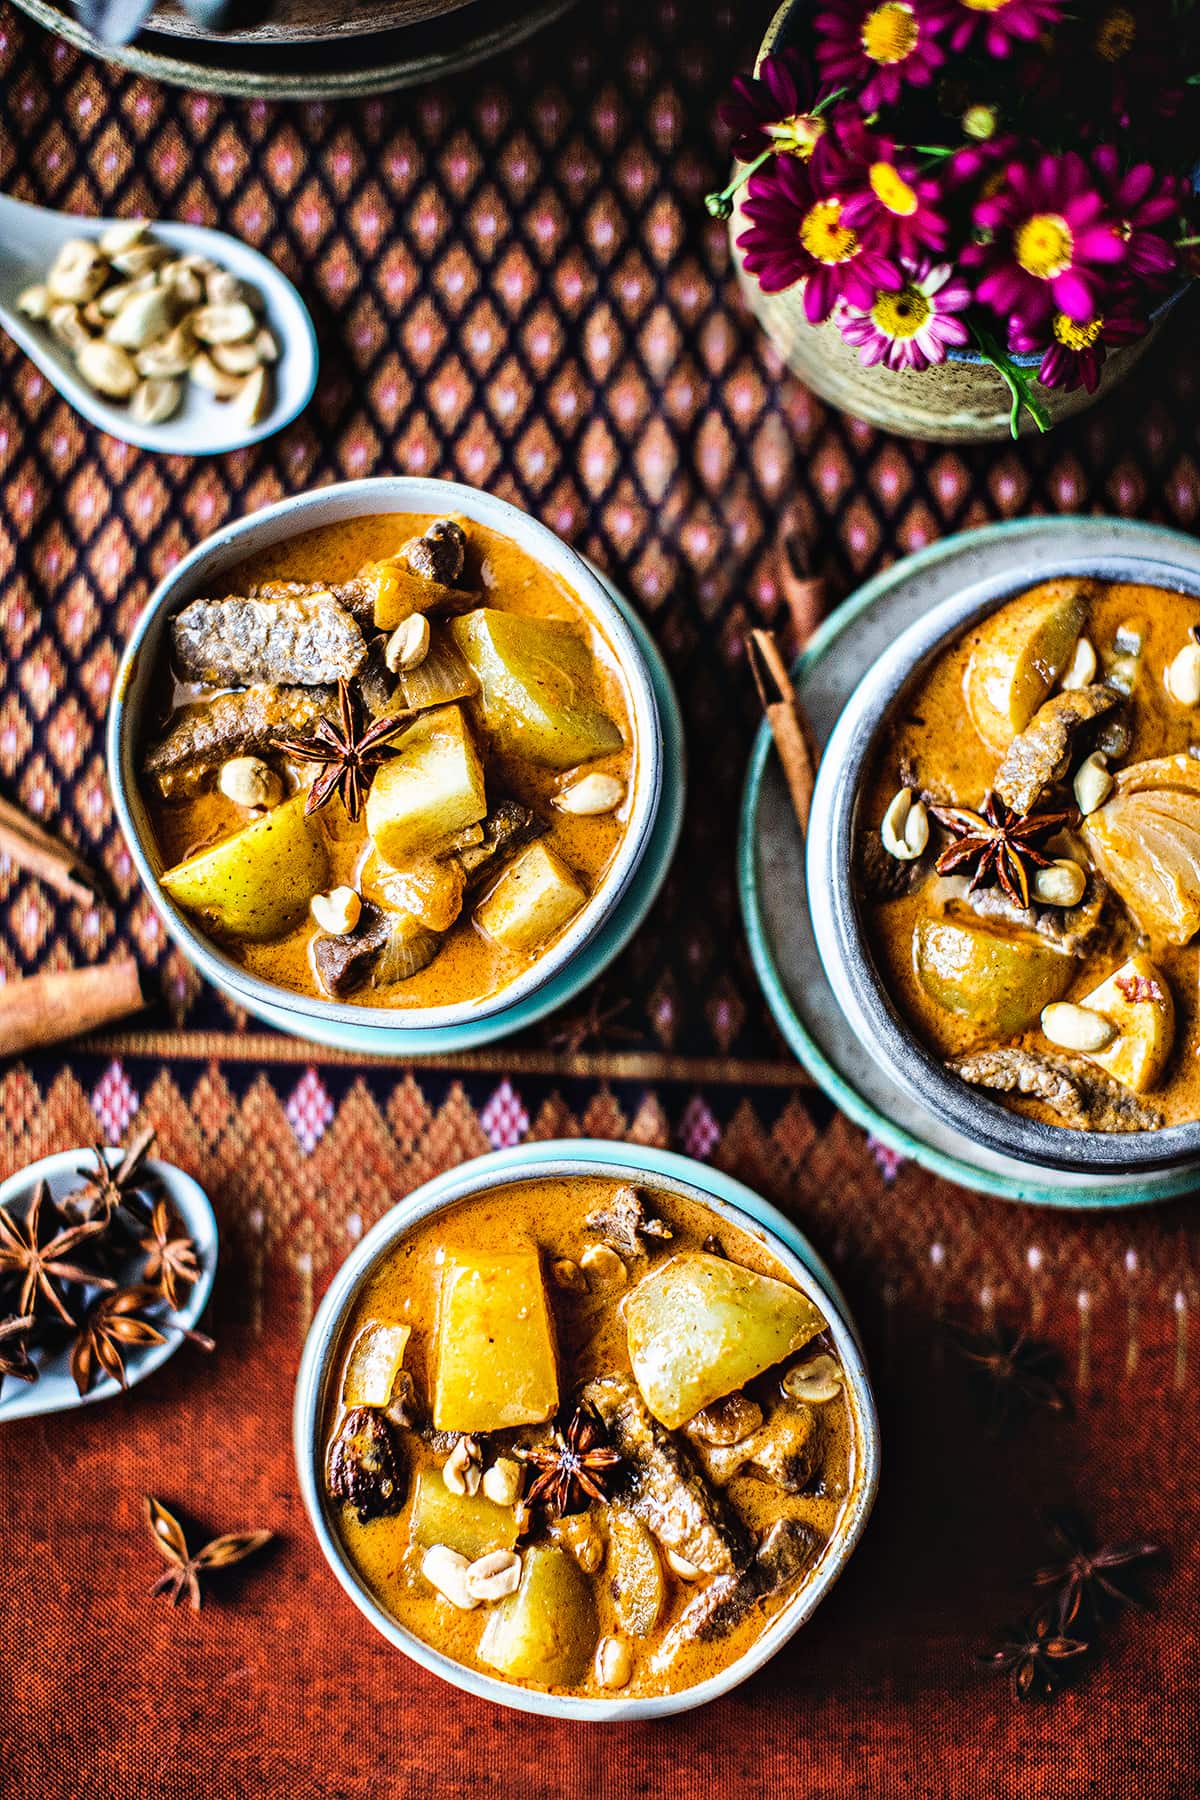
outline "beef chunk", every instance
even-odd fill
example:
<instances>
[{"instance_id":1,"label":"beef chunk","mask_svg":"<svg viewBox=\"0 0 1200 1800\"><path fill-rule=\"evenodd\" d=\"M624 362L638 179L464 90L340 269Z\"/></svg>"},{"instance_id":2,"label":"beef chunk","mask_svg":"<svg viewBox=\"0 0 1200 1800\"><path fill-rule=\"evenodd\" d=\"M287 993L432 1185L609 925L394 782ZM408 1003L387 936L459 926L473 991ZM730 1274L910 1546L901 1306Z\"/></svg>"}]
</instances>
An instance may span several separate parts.
<instances>
[{"instance_id":1,"label":"beef chunk","mask_svg":"<svg viewBox=\"0 0 1200 1800\"><path fill-rule=\"evenodd\" d=\"M313 958L321 983L332 997L342 999L367 984L388 941L392 927L389 915L382 909L364 901L358 925L353 932L340 935L322 935L316 938L313 949Z\"/></svg>"},{"instance_id":2,"label":"beef chunk","mask_svg":"<svg viewBox=\"0 0 1200 1800\"><path fill-rule=\"evenodd\" d=\"M312 595L279 600L234 596L222 600L198 599L186 607L171 621L172 649L176 669L183 678L219 687L271 683L317 686L357 675L367 658L366 644L357 621L324 590Z\"/></svg>"},{"instance_id":3,"label":"beef chunk","mask_svg":"<svg viewBox=\"0 0 1200 1800\"><path fill-rule=\"evenodd\" d=\"M754 1608L798 1578L812 1557L819 1541L811 1527L801 1520L786 1518L771 1525L750 1563L743 1571L716 1577L696 1594L667 1633L651 1662L656 1671L667 1668L682 1648L691 1643L709 1642L728 1636Z\"/></svg>"},{"instance_id":4,"label":"beef chunk","mask_svg":"<svg viewBox=\"0 0 1200 1800\"><path fill-rule=\"evenodd\" d=\"M362 1523L397 1512L404 1502L404 1491L394 1434L380 1410L368 1407L358 1407L350 1410L342 1421L329 1453L328 1484L330 1495L354 1507Z\"/></svg>"},{"instance_id":5,"label":"beef chunk","mask_svg":"<svg viewBox=\"0 0 1200 1800\"><path fill-rule=\"evenodd\" d=\"M1083 727L1108 713L1120 703L1120 696L1107 686L1097 685L1058 693L1040 707L1027 727L1012 741L995 775L994 788L1011 808L1022 814L1030 812L1044 788L1067 773L1076 737Z\"/></svg>"},{"instance_id":6,"label":"beef chunk","mask_svg":"<svg viewBox=\"0 0 1200 1800\"><path fill-rule=\"evenodd\" d=\"M244 691L216 695L212 700L186 705L175 712L163 737L148 747L143 756L143 770L156 779L164 794L197 784L199 777L236 755L269 753L279 738L310 735L320 718L337 719L337 692L330 687L252 686Z\"/></svg>"},{"instance_id":7,"label":"beef chunk","mask_svg":"<svg viewBox=\"0 0 1200 1800\"><path fill-rule=\"evenodd\" d=\"M454 520L443 518L432 522L421 536L411 540L403 547L402 554L410 569L422 578L450 587L458 585L465 562L466 538L462 527Z\"/></svg>"},{"instance_id":8,"label":"beef chunk","mask_svg":"<svg viewBox=\"0 0 1200 1800\"><path fill-rule=\"evenodd\" d=\"M1000 1093L1016 1093L1041 1100L1063 1119L1064 1123L1077 1129L1116 1133L1155 1129L1163 1124L1162 1114L1141 1102L1133 1092L1098 1067L1079 1059L999 1046L947 1064L950 1069L968 1083Z\"/></svg>"},{"instance_id":9,"label":"beef chunk","mask_svg":"<svg viewBox=\"0 0 1200 1800\"><path fill-rule=\"evenodd\" d=\"M587 1217L586 1224L598 1233L606 1243L623 1255L636 1256L643 1251L642 1238L664 1241L672 1239L672 1231L662 1219L646 1213L644 1201L639 1190L630 1183L619 1188L605 1207Z\"/></svg>"}]
</instances>

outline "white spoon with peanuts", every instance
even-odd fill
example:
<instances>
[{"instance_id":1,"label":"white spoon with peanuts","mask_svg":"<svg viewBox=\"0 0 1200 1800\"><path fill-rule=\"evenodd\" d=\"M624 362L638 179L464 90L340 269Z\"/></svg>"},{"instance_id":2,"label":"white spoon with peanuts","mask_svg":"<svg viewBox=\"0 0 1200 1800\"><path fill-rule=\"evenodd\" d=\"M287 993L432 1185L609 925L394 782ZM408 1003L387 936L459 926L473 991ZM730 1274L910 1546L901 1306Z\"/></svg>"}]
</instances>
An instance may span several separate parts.
<instances>
[{"instance_id":1,"label":"white spoon with peanuts","mask_svg":"<svg viewBox=\"0 0 1200 1800\"><path fill-rule=\"evenodd\" d=\"M243 448L277 432L299 414L312 396L317 374L317 347L312 321L295 287L265 256L230 235L200 226L86 218L45 209L0 194L0 323L71 406L98 428L139 448L168 454L211 455Z\"/></svg>"}]
</instances>

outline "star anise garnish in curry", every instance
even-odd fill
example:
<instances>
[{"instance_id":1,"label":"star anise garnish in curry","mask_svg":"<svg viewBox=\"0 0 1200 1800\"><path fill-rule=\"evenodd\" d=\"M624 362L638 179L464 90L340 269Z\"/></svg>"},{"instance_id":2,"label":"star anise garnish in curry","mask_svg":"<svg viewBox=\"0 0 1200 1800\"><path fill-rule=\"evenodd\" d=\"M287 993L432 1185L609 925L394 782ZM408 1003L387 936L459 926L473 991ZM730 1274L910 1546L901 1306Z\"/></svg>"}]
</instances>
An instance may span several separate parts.
<instances>
[{"instance_id":1,"label":"star anise garnish in curry","mask_svg":"<svg viewBox=\"0 0 1200 1800\"><path fill-rule=\"evenodd\" d=\"M170 1566L150 1590L151 1597L167 1592L176 1606L186 1593L193 1611L199 1611L202 1603L201 1578L213 1571L239 1563L265 1546L275 1534L268 1530L256 1530L222 1535L212 1540L193 1555L189 1548L186 1535L178 1519L156 1499L147 1495L145 1502L146 1521L157 1548Z\"/></svg>"},{"instance_id":2,"label":"star anise garnish in curry","mask_svg":"<svg viewBox=\"0 0 1200 1800\"><path fill-rule=\"evenodd\" d=\"M1040 1408L1058 1412L1070 1411L1070 1403L1058 1382L1062 1359L1053 1347L998 1323L985 1332L974 1332L953 1323L950 1327L956 1347L969 1367L977 1390L981 1393L991 1425L998 1429L1021 1414Z\"/></svg>"},{"instance_id":3,"label":"star anise garnish in curry","mask_svg":"<svg viewBox=\"0 0 1200 1800\"><path fill-rule=\"evenodd\" d=\"M1084 1640L1064 1635L1050 1611L1041 1611L1020 1625L1007 1627L996 1647L979 1659L997 1672L1010 1674L1014 1695L1019 1701L1037 1697L1048 1698L1071 1676L1073 1660L1084 1655L1089 1647Z\"/></svg>"},{"instance_id":4,"label":"star anise garnish in curry","mask_svg":"<svg viewBox=\"0 0 1200 1800\"><path fill-rule=\"evenodd\" d=\"M555 1429L552 1443L533 1447L523 1452L523 1459L539 1472L526 1495L526 1503L530 1509L539 1504L562 1516L581 1510L589 1500L603 1501L606 1497L605 1483L610 1473L622 1460L618 1452L603 1443L600 1427L593 1415L582 1407L577 1408L565 1431Z\"/></svg>"},{"instance_id":5,"label":"star anise garnish in curry","mask_svg":"<svg viewBox=\"0 0 1200 1800\"><path fill-rule=\"evenodd\" d=\"M1077 1623L1091 1629L1122 1607L1145 1608L1146 1602L1135 1586L1141 1565L1164 1554L1162 1547L1146 1540L1121 1541L1094 1548L1080 1518L1073 1513L1058 1511L1045 1516L1051 1540L1066 1561L1037 1570L1036 1585L1056 1590L1056 1615L1059 1626L1065 1631Z\"/></svg>"},{"instance_id":6,"label":"star anise garnish in curry","mask_svg":"<svg viewBox=\"0 0 1200 1800\"><path fill-rule=\"evenodd\" d=\"M26 1219L18 1222L4 1205L0 1205L0 1273L11 1272L21 1281L17 1312L22 1315L34 1312L39 1298L46 1299L66 1325L75 1323L57 1290L55 1283L112 1287L114 1283L70 1259L73 1252L104 1229L100 1221L76 1225L60 1231L43 1244L40 1214L50 1195L49 1185L44 1180L38 1183Z\"/></svg>"},{"instance_id":7,"label":"star anise garnish in curry","mask_svg":"<svg viewBox=\"0 0 1200 1800\"><path fill-rule=\"evenodd\" d=\"M155 1131L148 1127L136 1137L115 1168L111 1167L101 1145L91 1146L96 1166L94 1170L82 1169L77 1171L84 1183L57 1203L61 1216L80 1223L107 1220L122 1205L134 1198L140 1188L145 1160L155 1140Z\"/></svg>"},{"instance_id":8,"label":"star anise garnish in curry","mask_svg":"<svg viewBox=\"0 0 1200 1800\"><path fill-rule=\"evenodd\" d=\"M0 1383L5 1375L28 1383L36 1382L39 1371L28 1354L28 1335L34 1324L34 1317L30 1314L23 1316L14 1316L0 1320Z\"/></svg>"},{"instance_id":9,"label":"star anise garnish in curry","mask_svg":"<svg viewBox=\"0 0 1200 1800\"><path fill-rule=\"evenodd\" d=\"M200 1274L194 1242L179 1230L178 1222L166 1200L160 1197L155 1202L151 1217L149 1234L140 1240L140 1246L147 1254L142 1279L157 1288L159 1294L174 1311L181 1306L181 1289L195 1284Z\"/></svg>"},{"instance_id":10,"label":"star anise garnish in curry","mask_svg":"<svg viewBox=\"0 0 1200 1800\"><path fill-rule=\"evenodd\" d=\"M981 811L954 805L931 805L929 811L957 840L937 857L936 870L945 875L966 866L971 866L970 891L995 881L1014 904L1026 909L1030 903L1030 870L1051 866L1052 860L1039 847L1043 840L1076 821L1075 811L1014 813L997 793L989 791Z\"/></svg>"},{"instance_id":11,"label":"star anise garnish in curry","mask_svg":"<svg viewBox=\"0 0 1200 1800\"><path fill-rule=\"evenodd\" d=\"M304 807L309 816L322 807L339 790L349 820L358 820L374 768L385 758L384 743L410 722L406 715L387 715L362 728L360 700L349 682L341 677L338 683L340 727L324 717L317 723L312 739L278 739L273 748L296 760L322 765L321 771L313 782Z\"/></svg>"}]
</instances>

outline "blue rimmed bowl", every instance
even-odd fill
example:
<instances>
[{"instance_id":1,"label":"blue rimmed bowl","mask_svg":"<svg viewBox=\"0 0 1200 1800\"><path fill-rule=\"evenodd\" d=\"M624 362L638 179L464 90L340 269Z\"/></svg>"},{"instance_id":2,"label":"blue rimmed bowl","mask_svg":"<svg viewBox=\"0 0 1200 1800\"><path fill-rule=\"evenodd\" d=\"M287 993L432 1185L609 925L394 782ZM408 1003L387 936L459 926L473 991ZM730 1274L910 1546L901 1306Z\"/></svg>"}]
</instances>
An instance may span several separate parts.
<instances>
[{"instance_id":1,"label":"blue rimmed bowl","mask_svg":"<svg viewBox=\"0 0 1200 1800\"><path fill-rule=\"evenodd\" d=\"M230 525L203 542L161 583L135 626L118 669L108 723L108 768L115 806L138 875L172 939L201 974L252 1014L292 1034L351 1051L398 1056L465 1049L511 1033L568 1001L617 954L645 915L666 874L682 821L684 766L681 721L667 671L631 607L604 577L544 525L503 500L461 484L413 477L385 477L331 486L283 501ZM634 767L629 817L616 854L586 906L545 954L494 993L476 1000L421 1008L366 1007L296 992L253 976L207 936L161 887L162 863L138 780L138 756L170 618L190 600L220 584L221 576L249 557L298 534L342 521L387 513L450 513L505 535L564 582L601 629L616 654L625 684L634 740Z\"/></svg>"},{"instance_id":2,"label":"blue rimmed bowl","mask_svg":"<svg viewBox=\"0 0 1200 1800\"><path fill-rule=\"evenodd\" d=\"M293 1410L294 1449L301 1492L321 1549L342 1587L362 1613L388 1641L431 1672L476 1696L522 1711L595 1722L659 1718L701 1706L734 1688L768 1662L806 1622L838 1579L866 1527L879 1481L880 1437L874 1398L858 1334L833 1275L798 1227L752 1190L721 1172L674 1153L598 1140L567 1140L524 1145L485 1156L447 1172L413 1192L374 1226L335 1276L314 1319L302 1354ZM706 1206L717 1216L756 1238L779 1259L798 1286L821 1308L844 1371L856 1426L856 1459L851 1492L837 1529L804 1586L739 1660L709 1679L672 1695L597 1699L560 1695L501 1681L451 1659L398 1623L377 1601L345 1552L325 1491L324 1421L331 1384L338 1378L340 1341L361 1293L382 1260L412 1226L472 1196L518 1182L575 1176L633 1180Z\"/></svg>"}]
</instances>

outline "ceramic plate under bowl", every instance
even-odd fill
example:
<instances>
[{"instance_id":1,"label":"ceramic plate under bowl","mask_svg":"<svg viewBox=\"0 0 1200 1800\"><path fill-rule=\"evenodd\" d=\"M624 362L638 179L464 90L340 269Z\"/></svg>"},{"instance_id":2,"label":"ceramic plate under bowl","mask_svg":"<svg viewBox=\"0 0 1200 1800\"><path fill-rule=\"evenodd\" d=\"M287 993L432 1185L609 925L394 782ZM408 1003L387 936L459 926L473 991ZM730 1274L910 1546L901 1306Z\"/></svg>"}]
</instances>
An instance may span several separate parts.
<instances>
[{"instance_id":1,"label":"ceramic plate under bowl","mask_svg":"<svg viewBox=\"0 0 1200 1800\"><path fill-rule=\"evenodd\" d=\"M1071 1207L1111 1207L1147 1203L1191 1191L1197 1183L1196 1164L1161 1174L1097 1175L1039 1169L986 1150L919 1105L890 1080L853 1033L836 1000L818 957L806 899L804 850L765 724L754 745L743 801L739 846L739 887L752 958L772 1014L795 1054L843 1112L886 1144L936 1173L970 1188L1016 1200ZM1000 572L1027 573L1029 586L1042 578L1048 564L1124 553L1179 565L1200 580L1200 543L1185 534L1133 521L1072 516L1004 523L960 534L906 558L856 592L822 627L795 668L796 682L821 747L861 676L904 630L940 601Z\"/></svg>"},{"instance_id":2,"label":"ceramic plate under bowl","mask_svg":"<svg viewBox=\"0 0 1200 1800\"><path fill-rule=\"evenodd\" d=\"M201 1276L186 1292L183 1305L173 1313L159 1307L149 1314L152 1322L159 1314L190 1330L195 1327L210 1298L216 1270L218 1239L216 1220L209 1199L192 1177L169 1163L152 1159L143 1165L148 1182L165 1194L195 1247ZM112 1377L99 1370L88 1393L81 1397L70 1374L68 1348L51 1358L35 1357L42 1373L32 1385L5 1378L0 1393L0 1422L70 1410L118 1396L123 1390ZM28 1166L0 1184L0 1205L19 1207L22 1216L38 1182L45 1179L56 1199L81 1186L80 1173L93 1160L87 1148L59 1152ZM184 1340L178 1330L168 1330L162 1344L124 1352L129 1388L143 1381L171 1357ZM110 1167L117 1168L126 1152L108 1147L104 1152Z\"/></svg>"},{"instance_id":3,"label":"ceramic plate under bowl","mask_svg":"<svg viewBox=\"0 0 1200 1800\"><path fill-rule=\"evenodd\" d=\"M867 1524L879 1479L879 1426L860 1341L833 1275L797 1227L752 1190L709 1167L673 1153L613 1142L582 1140L529 1144L484 1156L435 1178L397 1204L366 1236L334 1278L310 1329L301 1360L292 1418L300 1488L322 1550L345 1591L383 1636L434 1674L478 1696L523 1711L583 1720L649 1719L685 1711L720 1697L764 1665L809 1618L841 1573ZM344 1327L373 1265L414 1222L457 1201L499 1185L574 1175L633 1179L705 1204L762 1242L780 1258L797 1284L820 1305L847 1377L858 1424L861 1459L841 1527L823 1553L803 1590L782 1610L744 1656L720 1674L673 1695L602 1700L557 1694L504 1682L454 1661L403 1627L378 1604L344 1552L325 1498L323 1421L328 1383Z\"/></svg>"}]
</instances>

